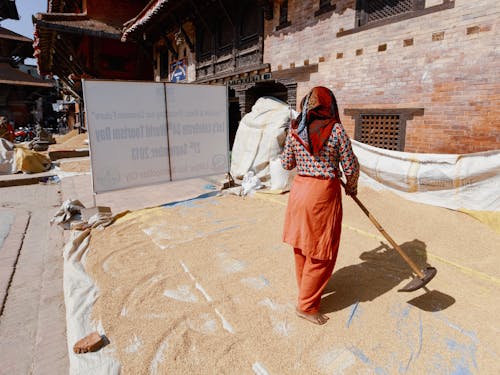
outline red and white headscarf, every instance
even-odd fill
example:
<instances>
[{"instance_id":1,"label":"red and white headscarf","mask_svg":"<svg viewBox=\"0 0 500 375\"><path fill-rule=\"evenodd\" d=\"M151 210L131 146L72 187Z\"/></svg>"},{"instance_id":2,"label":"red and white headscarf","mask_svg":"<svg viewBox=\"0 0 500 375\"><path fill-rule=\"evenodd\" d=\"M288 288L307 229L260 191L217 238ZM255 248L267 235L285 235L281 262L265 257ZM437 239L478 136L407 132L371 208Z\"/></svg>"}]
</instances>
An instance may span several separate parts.
<instances>
[{"instance_id":1,"label":"red and white headscarf","mask_svg":"<svg viewBox=\"0 0 500 375\"><path fill-rule=\"evenodd\" d=\"M332 91L325 87L319 86L313 88L302 100L300 108L301 112L297 118L292 123L292 135L305 147L307 151L313 155L318 155L330 136L333 127L335 123L340 123L340 119L337 105L335 97Z\"/></svg>"}]
</instances>

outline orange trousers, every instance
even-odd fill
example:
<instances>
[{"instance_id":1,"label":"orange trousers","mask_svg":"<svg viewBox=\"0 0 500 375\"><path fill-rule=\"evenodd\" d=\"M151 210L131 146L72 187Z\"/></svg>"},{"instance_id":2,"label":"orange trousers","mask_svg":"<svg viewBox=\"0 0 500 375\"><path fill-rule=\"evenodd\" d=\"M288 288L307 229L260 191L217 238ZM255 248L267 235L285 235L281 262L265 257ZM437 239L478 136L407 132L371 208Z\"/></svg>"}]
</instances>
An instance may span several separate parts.
<instances>
[{"instance_id":1,"label":"orange trousers","mask_svg":"<svg viewBox=\"0 0 500 375\"><path fill-rule=\"evenodd\" d=\"M298 296L298 302L297 307L303 312L310 314L318 313L321 300L322 293L332 274L336 262L337 252L335 252L333 259L325 260L319 260L303 255L302 250L294 247L294 252L297 282L299 291Z\"/></svg>"}]
</instances>

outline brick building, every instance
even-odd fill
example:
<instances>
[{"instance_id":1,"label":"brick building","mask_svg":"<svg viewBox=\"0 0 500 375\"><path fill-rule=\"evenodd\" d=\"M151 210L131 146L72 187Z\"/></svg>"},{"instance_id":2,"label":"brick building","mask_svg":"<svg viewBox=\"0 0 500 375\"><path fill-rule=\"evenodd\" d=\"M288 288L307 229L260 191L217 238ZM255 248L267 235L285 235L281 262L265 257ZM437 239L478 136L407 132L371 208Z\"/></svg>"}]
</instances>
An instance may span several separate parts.
<instances>
[{"instance_id":1,"label":"brick building","mask_svg":"<svg viewBox=\"0 0 500 375\"><path fill-rule=\"evenodd\" d=\"M379 146L413 152L466 153L500 148L499 98L500 80L499 39L498 35L500 3L495 0L470 2L466 0L333 1L285 1L287 18L277 16L265 24L265 49L264 60L270 64L273 72L300 66L317 65L317 72L311 73L307 80L298 82L297 96L301 97L314 85L326 85L335 92L347 129L357 139ZM281 12L276 4L277 15Z\"/></svg>"},{"instance_id":2,"label":"brick building","mask_svg":"<svg viewBox=\"0 0 500 375\"><path fill-rule=\"evenodd\" d=\"M125 24L122 40L140 40L153 45L156 80L173 80L176 67L183 66L181 77L185 82L227 83L230 91L232 134L240 116L248 112L257 98L264 95L273 95L295 106L310 88L319 84L332 88L337 98L343 121L348 131L355 139L380 147L411 152L466 153L500 148L499 109L500 65L498 57L498 35L500 3L495 0L466 1L462 0L314 0L240 1L182 1L152 0L136 17Z\"/></svg>"}]
</instances>

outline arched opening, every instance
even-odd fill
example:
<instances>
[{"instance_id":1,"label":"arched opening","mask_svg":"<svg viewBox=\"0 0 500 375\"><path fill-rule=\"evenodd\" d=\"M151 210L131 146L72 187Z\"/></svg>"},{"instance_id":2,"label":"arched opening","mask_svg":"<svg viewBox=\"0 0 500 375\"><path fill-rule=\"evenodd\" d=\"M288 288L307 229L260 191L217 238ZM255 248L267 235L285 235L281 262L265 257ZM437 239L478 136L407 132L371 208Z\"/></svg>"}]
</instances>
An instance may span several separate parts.
<instances>
[{"instance_id":1,"label":"arched opening","mask_svg":"<svg viewBox=\"0 0 500 375\"><path fill-rule=\"evenodd\" d=\"M260 97L271 96L276 98L284 102L288 103L288 91L286 86L281 83L274 81L268 81L264 82L259 82L255 84L255 86L247 90L246 95L247 99L247 103L248 113L251 109L251 108Z\"/></svg>"}]
</instances>

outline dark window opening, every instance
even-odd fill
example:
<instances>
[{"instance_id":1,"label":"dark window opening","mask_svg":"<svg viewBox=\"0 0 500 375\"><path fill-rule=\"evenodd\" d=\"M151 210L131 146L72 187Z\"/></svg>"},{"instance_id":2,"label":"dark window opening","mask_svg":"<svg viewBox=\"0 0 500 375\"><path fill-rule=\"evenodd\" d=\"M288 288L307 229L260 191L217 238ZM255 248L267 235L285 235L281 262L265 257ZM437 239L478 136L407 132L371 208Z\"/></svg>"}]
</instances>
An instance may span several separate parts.
<instances>
[{"instance_id":1,"label":"dark window opening","mask_svg":"<svg viewBox=\"0 0 500 375\"><path fill-rule=\"evenodd\" d=\"M235 94L235 90L230 88L228 93L229 103L229 144L231 151L233 146L237 130L241 119L241 115L238 97Z\"/></svg>"},{"instance_id":2,"label":"dark window opening","mask_svg":"<svg viewBox=\"0 0 500 375\"><path fill-rule=\"evenodd\" d=\"M82 0L71 0L63 2L62 3L62 10L61 8L62 13L80 13L83 11Z\"/></svg>"},{"instance_id":3,"label":"dark window opening","mask_svg":"<svg viewBox=\"0 0 500 375\"><path fill-rule=\"evenodd\" d=\"M280 5L279 20L279 24L276 28L276 30L279 30L283 28L287 27L291 25L291 22L288 21L288 0L284 0Z\"/></svg>"},{"instance_id":4,"label":"dark window opening","mask_svg":"<svg viewBox=\"0 0 500 375\"><path fill-rule=\"evenodd\" d=\"M331 5L331 0L320 0L319 5L319 10L315 12L315 15L316 17L334 10L336 9L336 4Z\"/></svg>"},{"instance_id":5,"label":"dark window opening","mask_svg":"<svg viewBox=\"0 0 500 375\"><path fill-rule=\"evenodd\" d=\"M167 50L163 50L159 52L159 56L160 74L160 79L166 79L168 78L169 68L168 54Z\"/></svg>"}]
</instances>

